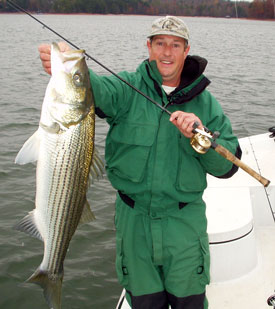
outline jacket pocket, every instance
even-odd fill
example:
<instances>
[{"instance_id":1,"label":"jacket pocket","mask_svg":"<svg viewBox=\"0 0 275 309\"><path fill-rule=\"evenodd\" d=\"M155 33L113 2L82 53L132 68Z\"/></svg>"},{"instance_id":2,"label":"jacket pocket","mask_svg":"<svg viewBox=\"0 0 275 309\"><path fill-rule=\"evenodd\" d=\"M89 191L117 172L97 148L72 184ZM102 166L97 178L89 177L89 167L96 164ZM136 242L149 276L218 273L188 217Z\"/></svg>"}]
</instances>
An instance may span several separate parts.
<instances>
[{"instance_id":1,"label":"jacket pocket","mask_svg":"<svg viewBox=\"0 0 275 309\"><path fill-rule=\"evenodd\" d=\"M133 182L141 182L144 176L147 165L150 152L156 136L157 128L156 126L130 123L125 122L114 125L110 132L106 146L107 149L106 154L107 167L109 172L113 173L121 178L130 180Z\"/></svg>"},{"instance_id":2,"label":"jacket pocket","mask_svg":"<svg viewBox=\"0 0 275 309\"><path fill-rule=\"evenodd\" d=\"M193 150L188 153L186 148L191 146L186 143L186 139L180 135L179 140L179 152L178 171L177 175L176 188L181 191L188 192L200 192L206 188L206 174L200 162L198 157L192 154Z\"/></svg>"}]
</instances>

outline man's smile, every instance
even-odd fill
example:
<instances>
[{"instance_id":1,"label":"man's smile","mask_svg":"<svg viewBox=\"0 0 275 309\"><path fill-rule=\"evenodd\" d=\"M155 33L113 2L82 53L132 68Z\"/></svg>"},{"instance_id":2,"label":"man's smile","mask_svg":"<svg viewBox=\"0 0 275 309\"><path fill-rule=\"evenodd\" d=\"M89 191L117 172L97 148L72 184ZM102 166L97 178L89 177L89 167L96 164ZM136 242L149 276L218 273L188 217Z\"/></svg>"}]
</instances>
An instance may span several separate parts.
<instances>
[{"instance_id":1,"label":"man's smile","mask_svg":"<svg viewBox=\"0 0 275 309\"><path fill-rule=\"evenodd\" d=\"M173 64L173 62L172 61L164 60L160 60L161 63L166 64Z\"/></svg>"}]
</instances>

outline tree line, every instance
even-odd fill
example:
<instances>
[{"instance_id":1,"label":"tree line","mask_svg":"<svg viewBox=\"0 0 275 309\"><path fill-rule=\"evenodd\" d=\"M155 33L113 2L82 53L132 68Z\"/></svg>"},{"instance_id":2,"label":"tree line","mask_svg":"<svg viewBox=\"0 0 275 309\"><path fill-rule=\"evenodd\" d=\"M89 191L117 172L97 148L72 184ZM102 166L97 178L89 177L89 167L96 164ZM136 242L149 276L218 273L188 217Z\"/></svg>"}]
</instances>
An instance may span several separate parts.
<instances>
[{"instance_id":1,"label":"tree line","mask_svg":"<svg viewBox=\"0 0 275 309\"><path fill-rule=\"evenodd\" d=\"M217 0L12 0L17 4L26 10L31 12L42 13L83 13L106 14L132 14L157 15L199 16L222 17L254 18L259 19L275 19L275 0L255 0L252 2L243 1ZM0 12L14 12L14 9L2 1L0 4Z\"/></svg>"}]
</instances>

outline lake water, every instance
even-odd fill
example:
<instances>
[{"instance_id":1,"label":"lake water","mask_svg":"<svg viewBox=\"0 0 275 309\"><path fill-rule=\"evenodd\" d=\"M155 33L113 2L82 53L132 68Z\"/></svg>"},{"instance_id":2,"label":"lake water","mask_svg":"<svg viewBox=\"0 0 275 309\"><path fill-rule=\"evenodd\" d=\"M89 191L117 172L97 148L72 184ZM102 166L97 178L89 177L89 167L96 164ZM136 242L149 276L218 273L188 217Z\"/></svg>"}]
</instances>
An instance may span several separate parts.
<instances>
[{"instance_id":1,"label":"lake water","mask_svg":"<svg viewBox=\"0 0 275 309\"><path fill-rule=\"evenodd\" d=\"M12 229L14 224L34 208L35 182L35 165L20 166L14 165L14 158L26 139L37 129L42 101L49 77L42 69L37 50L38 44L59 41L56 36L25 15L17 14L13 15L3 14L0 18L0 82L0 106L1 110L0 133L1 142L0 155L0 296L0 308L7 309L47 308L41 289L35 285L23 283L35 270L42 260L43 246L39 241ZM230 118L235 132L240 137L262 133L275 124L275 22L228 19L195 18L184 18L191 31L191 53L206 57L209 62L205 74L213 81L209 88L219 101ZM115 257L114 204L115 193L106 178L92 185L87 196L97 217L96 221L79 228L72 240L65 262L65 272L63 284L62 308L71 309L82 309L89 308L112 309L116 305L121 289L117 282L114 263ZM95 58L116 72L124 70L133 71L143 59L147 58L146 39L154 16L35 15L42 21L85 50ZM96 143L100 153L104 153L105 136L108 128L103 120L97 119L96 128ZM100 74L106 73L101 67L89 60L88 65Z\"/></svg>"}]
</instances>

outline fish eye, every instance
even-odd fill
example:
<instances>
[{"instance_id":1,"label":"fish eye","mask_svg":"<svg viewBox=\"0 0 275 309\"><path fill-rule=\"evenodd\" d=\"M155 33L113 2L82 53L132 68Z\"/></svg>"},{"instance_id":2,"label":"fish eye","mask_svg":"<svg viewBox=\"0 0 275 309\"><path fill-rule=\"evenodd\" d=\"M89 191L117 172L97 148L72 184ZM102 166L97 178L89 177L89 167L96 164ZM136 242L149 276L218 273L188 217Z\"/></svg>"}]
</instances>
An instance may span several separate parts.
<instances>
[{"instance_id":1,"label":"fish eye","mask_svg":"<svg viewBox=\"0 0 275 309\"><path fill-rule=\"evenodd\" d=\"M80 73L76 72L73 76L73 80L75 85L77 86L81 84L82 80Z\"/></svg>"}]
</instances>

